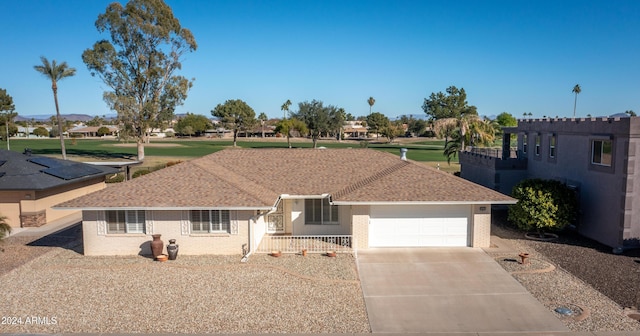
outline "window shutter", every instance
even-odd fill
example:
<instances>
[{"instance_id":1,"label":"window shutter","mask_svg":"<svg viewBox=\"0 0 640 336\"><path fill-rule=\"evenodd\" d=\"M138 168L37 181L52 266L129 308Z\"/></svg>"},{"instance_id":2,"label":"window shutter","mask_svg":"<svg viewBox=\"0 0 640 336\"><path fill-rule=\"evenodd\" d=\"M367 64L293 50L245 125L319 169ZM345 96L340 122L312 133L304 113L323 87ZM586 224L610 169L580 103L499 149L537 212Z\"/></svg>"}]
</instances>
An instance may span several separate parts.
<instances>
[{"instance_id":1,"label":"window shutter","mask_svg":"<svg viewBox=\"0 0 640 336\"><path fill-rule=\"evenodd\" d=\"M107 232L106 227L105 215L105 211L96 211L96 217L97 235L100 236L105 236Z\"/></svg>"},{"instance_id":2,"label":"window shutter","mask_svg":"<svg viewBox=\"0 0 640 336\"><path fill-rule=\"evenodd\" d=\"M237 221L238 216L238 212L239 211L235 210L231 213L230 212L232 211L226 211L228 220L229 223L230 221L230 228L228 228L228 231L233 235L237 235L239 230L238 225L238 219Z\"/></svg>"},{"instance_id":3,"label":"window shutter","mask_svg":"<svg viewBox=\"0 0 640 336\"><path fill-rule=\"evenodd\" d=\"M181 230L181 235L185 236L190 234L190 215L189 217L190 212L187 210L182 210L181 213L181 218L180 222Z\"/></svg>"},{"instance_id":4,"label":"window shutter","mask_svg":"<svg viewBox=\"0 0 640 336\"><path fill-rule=\"evenodd\" d=\"M144 211L146 220L145 223L145 231L143 231L147 234L152 234L153 232L153 212L149 210L150 211Z\"/></svg>"}]
</instances>

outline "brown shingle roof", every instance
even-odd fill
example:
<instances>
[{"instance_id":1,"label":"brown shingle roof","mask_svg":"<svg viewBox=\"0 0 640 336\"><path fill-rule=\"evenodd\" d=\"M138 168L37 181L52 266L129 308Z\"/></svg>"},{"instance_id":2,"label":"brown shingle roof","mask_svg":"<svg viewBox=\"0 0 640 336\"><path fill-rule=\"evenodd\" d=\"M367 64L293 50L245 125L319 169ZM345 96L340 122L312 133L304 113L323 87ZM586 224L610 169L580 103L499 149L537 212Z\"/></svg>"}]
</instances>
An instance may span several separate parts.
<instances>
[{"instance_id":1,"label":"brown shingle roof","mask_svg":"<svg viewBox=\"0 0 640 336\"><path fill-rule=\"evenodd\" d=\"M129 208L191 208L195 207L266 208L273 206L279 195L313 195L330 194L335 202L436 202L513 203L512 198L460 178L411 161L403 161L393 154L367 149L228 149L155 172L64 203L59 207L88 208L106 208L110 207Z\"/></svg>"}]
</instances>

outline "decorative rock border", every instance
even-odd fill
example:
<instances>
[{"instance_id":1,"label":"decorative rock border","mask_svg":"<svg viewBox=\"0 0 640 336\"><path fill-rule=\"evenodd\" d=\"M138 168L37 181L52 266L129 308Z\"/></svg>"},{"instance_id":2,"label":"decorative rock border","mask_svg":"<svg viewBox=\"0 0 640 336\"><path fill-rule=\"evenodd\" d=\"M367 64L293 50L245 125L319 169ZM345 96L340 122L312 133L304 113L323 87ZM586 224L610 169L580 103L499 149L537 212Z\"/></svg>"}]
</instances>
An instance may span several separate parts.
<instances>
[{"instance_id":1,"label":"decorative rock border","mask_svg":"<svg viewBox=\"0 0 640 336\"><path fill-rule=\"evenodd\" d=\"M553 233L544 233L544 237L540 237L540 233L535 233L529 232L524 234L524 237L531 240L542 241L552 241L558 239L558 235Z\"/></svg>"}]
</instances>

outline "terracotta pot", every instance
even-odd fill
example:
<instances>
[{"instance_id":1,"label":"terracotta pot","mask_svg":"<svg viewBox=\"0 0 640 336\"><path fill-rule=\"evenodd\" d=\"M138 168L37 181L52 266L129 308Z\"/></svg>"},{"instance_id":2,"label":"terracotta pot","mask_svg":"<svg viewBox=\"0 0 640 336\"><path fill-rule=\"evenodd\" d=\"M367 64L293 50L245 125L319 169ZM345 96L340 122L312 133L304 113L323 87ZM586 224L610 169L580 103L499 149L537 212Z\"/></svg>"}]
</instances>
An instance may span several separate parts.
<instances>
[{"instance_id":1,"label":"terracotta pot","mask_svg":"<svg viewBox=\"0 0 640 336\"><path fill-rule=\"evenodd\" d=\"M306 256L307 254L307 249L303 249L302 252L302 256Z\"/></svg>"},{"instance_id":2,"label":"terracotta pot","mask_svg":"<svg viewBox=\"0 0 640 336\"><path fill-rule=\"evenodd\" d=\"M336 257L336 252L334 251L329 251L325 254L329 257Z\"/></svg>"},{"instance_id":3,"label":"terracotta pot","mask_svg":"<svg viewBox=\"0 0 640 336\"><path fill-rule=\"evenodd\" d=\"M153 257L156 258L160 255L161 255L163 251L164 244L161 239L160 241L161 234L154 234L152 235L153 239L151 243L151 249Z\"/></svg>"},{"instance_id":4,"label":"terracotta pot","mask_svg":"<svg viewBox=\"0 0 640 336\"><path fill-rule=\"evenodd\" d=\"M168 260L168 256L164 254L162 254L156 257L156 259L157 261L164 262Z\"/></svg>"},{"instance_id":5,"label":"terracotta pot","mask_svg":"<svg viewBox=\"0 0 640 336\"><path fill-rule=\"evenodd\" d=\"M521 264L526 264L528 262L527 258L529 258L529 254L527 253L520 253L519 255L521 259Z\"/></svg>"},{"instance_id":6,"label":"terracotta pot","mask_svg":"<svg viewBox=\"0 0 640 336\"><path fill-rule=\"evenodd\" d=\"M271 254L271 256L276 257L280 257L281 255L281 251L272 251Z\"/></svg>"}]
</instances>

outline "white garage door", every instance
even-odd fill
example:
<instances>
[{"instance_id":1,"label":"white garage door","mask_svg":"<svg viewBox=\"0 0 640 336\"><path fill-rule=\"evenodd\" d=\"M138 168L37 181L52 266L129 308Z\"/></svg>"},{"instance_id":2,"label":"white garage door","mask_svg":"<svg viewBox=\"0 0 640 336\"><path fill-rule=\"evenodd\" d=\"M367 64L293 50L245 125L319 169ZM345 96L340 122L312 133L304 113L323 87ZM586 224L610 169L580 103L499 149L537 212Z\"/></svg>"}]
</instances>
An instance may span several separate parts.
<instances>
[{"instance_id":1,"label":"white garage door","mask_svg":"<svg viewBox=\"0 0 640 336\"><path fill-rule=\"evenodd\" d=\"M469 218L471 211L471 206L447 205L449 206L371 206L371 211L369 227L369 247L398 247L451 246L469 246Z\"/></svg>"}]
</instances>

